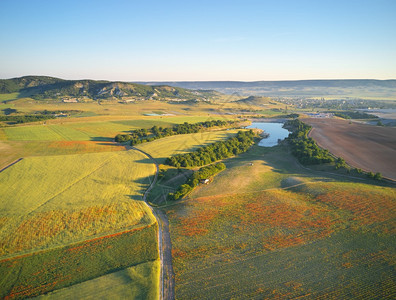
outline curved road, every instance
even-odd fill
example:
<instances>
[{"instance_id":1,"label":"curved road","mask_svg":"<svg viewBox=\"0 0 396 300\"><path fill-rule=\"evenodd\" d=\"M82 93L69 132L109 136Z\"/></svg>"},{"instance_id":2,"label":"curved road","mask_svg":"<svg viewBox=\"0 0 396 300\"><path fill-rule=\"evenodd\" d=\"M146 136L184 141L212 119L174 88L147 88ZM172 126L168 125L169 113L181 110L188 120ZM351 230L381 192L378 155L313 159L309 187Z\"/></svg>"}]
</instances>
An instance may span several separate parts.
<instances>
[{"instance_id":1,"label":"curved road","mask_svg":"<svg viewBox=\"0 0 396 300\"><path fill-rule=\"evenodd\" d=\"M156 168L156 172L154 178L149 187L143 195L143 199L146 204L151 210L157 221L158 225L158 240L160 260L161 271L160 272L160 288L159 299L174 299L174 276L172 264L171 245L170 235L169 230L169 225L167 217L165 213L159 209L157 209L148 204L147 200L147 196L154 186L157 180L159 171L159 166L155 159L148 153L132 146L130 149L140 152L146 156L155 164Z\"/></svg>"}]
</instances>

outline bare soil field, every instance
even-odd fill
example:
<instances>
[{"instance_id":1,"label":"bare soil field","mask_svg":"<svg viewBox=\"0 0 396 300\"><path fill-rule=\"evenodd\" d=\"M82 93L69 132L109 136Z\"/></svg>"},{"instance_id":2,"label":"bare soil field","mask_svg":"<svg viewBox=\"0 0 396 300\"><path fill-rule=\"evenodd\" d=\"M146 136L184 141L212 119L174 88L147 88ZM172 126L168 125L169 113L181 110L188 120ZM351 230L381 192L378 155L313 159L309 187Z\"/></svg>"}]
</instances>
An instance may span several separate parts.
<instances>
[{"instance_id":1,"label":"bare soil field","mask_svg":"<svg viewBox=\"0 0 396 300\"><path fill-rule=\"evenodd\" d=\"M354 167L362 169L366 171L379 172L385 177L396 181L396 128L390 127L384 127L361 124L339 119L328 119L308 118L303 121L309 124L313 127L309 135L322 147L329 150L335 156L344 158L347 163Z\"/></svg>"}]
</instances>

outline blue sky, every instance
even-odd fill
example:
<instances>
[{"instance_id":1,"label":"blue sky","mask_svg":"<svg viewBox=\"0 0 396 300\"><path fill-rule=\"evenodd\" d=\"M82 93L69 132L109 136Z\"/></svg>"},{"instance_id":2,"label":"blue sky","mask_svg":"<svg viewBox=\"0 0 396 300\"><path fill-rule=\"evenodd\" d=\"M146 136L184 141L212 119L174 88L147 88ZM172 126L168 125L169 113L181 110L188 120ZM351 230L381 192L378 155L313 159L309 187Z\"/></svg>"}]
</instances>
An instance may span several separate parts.
<instances>
[{"instance_id":1,"label":"blue sky","mask_svg":"<svg viewBox=\"0 0 396 300\"><path fill-rule=\"evenodd\" d=\"M355 78L396 79L396 0L356 1L352 0L304 1L299 0L257 1L164 1L78 0L0 0L0 78L8 78L26 75L46 75L69 79L80 79L84 78L131 81L214 80L240 80L244 81L265 80L331 79Z\"/></svg>"}]
</instances>

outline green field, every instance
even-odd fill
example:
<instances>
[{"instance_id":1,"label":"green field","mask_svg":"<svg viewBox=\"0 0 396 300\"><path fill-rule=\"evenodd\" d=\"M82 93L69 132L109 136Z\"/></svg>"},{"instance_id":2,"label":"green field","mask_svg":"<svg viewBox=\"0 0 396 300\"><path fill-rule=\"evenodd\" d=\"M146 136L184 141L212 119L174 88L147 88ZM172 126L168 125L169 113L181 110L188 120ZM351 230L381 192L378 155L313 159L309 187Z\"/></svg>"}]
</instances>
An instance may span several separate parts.
<instances>
[{"instance_id":1,"label":"green field","mask_svg":"<svg viewBox=\"0 0 396 300\"><path fill-rule=\"evenodd\" d=\"M158 259L155 261L141 264L113 273L100 277L66 288L61 289L45 295L38 297L38 299L68 299L79 298L90 299L107 298L111 297L113 299L157 299L159 289L158 284L158 280L160 268Z\"/></svg>"},{"instance_id":2,"label":"green field","mask_svg":"<svg viewBox=\"0 0 396 300\"><path fill-rule=\"evenodd\" d=\"M0 226L1 253L0 272L2 279L1 296L32 296L107 274L127 267L158 259L158 252L156 239L157 223L150 210L142 200L142 194L147 187L155 170L154 165L140 162L146 157L135 151L112 152L59 156L43 156L26 158L0 173L0 197L1 201ZM152 284L157 284L158 278Z\"/></svg>"},{"instance_id":3,"label":"green field","mask_svg":"<svg viewBox=\"0 0 396 300\"><path fill-rule=\"evenodd\" d=\"M25 298L35 296L89 280L143 263L156 261L159 257L156 235L157 230L157 223L146 227L122 232L107 236L35 253L31 255L22 256L0 261L0 298ZM158 286L158 273L154 273L151 278L155 280L151 284L152 288ZM118 279L123 283L123 278Z\"/></svg>"},{"instance_id":4,"label":"green field","mask_svg":"<svg viewBox=\"0 0 396 300\"><path fill-rule=\"evenodd\" d=\"M143 192L148 185L150 176L156 171L153 165L140 162L145 158L142 154L132 151L84 154L78 155L33 157L24 159L12 167L0 173L0 190L2 227L0 233L2 243L0 250L3 255L40 248L45 248L99 235L110 233L121 229L151 224L155 220L146 206L141 200Z\"/></svg>"},{"instance_id":5,"label":"green field","mask_svg":"<svg viewBox=\"0 0 396 300\"><path fill-rule=\"evenodd\" d=\"M202 299L225 298L241 299L292 298L304 297L311 298L370 298L374 296L381 298L392 298L395 275L394 265L396 256L393 237L395 230L395 209L396 193L394 187L376 186L369 181L355 182L350 179L302 169L284 147L262 148L255 146L249 152L226 161L227 169L218 175L212 184L202 186L191 193L188 199L166 207L171 229L173 264L176 276L176 299Z\"/></svg>"},{"instance_id":6,"label":"green field","mask_svg":"<svg viewBox=\"0 0 396 300\"><path fill-rule=\"evenodd\" d=\"M172 136L159 139L152 142L138 145L135 147L147 152L153 156L159 163L164 163L165 159L170 156L177 154L185 153L190 152L195 149L204 145L210 144L220 140L224 140L236 134L239 130L221 130L217 131L210 131L192 134L185 134Z\"/></svg>"},{"instance_id":7,"label":"green field","mask_svg":"<svg viewBox=\"0 0 396 300\"><path fill-rule=\"evenodd\" d=\"M87 122L81 123L77 122L73 122L62 124L58 124L48 125L55 122L46 121L47 124L8 127L1 129L3 130L7 140L16 141L62 141L107 140L112 140L116 134L128 132L137 128L149 128L155 125L166 127L175 124L182 123L186 121L193 123L209 120L207 117L169 117L165 119L145 119L121 120L102 122Z\"/></svg>"}]
</instances>

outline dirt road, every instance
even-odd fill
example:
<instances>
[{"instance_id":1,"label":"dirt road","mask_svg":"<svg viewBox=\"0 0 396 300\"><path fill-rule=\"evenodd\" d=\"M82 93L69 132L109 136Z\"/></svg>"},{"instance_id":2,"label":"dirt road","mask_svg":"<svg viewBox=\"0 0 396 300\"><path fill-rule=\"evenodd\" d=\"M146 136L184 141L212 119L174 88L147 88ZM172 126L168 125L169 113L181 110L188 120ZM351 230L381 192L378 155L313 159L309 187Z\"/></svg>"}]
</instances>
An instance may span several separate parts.
<instances>
[{"instance_id":1,"label":"dirt road","mask_svg":"<svg viewBox=\"0 0 396 300\"><path fill-rule=\"evenodd\" d=\"M325 118L308 118L302 120L313 127L310 133L310 137L314 138L317 143L323 148L327 149L336 156L344 158L347 163L352 166L366 171L379 172L385 177L396 181L396 128L376 126L356 123L345 120Z\"/></svg>"},{"instance_id":2,"label":"dirt road","mask_svg":"<svg viewBox=\"0 0 396 300\"><path fill-rule=\"evenodd\" d=\"M140 152L146 156L155 164L156 168L156 173L153 180L148 188L144 194L143 199L144 201L151 210L157 221L158 225L158 240L160 260L161 269L160 274L160 292L159 299L174 299L174 276L172 264L171 243L168 220L166 215L164 212L157 208L152 207L147 201L147 197L149 193L154 186L158 178L159 166L155 159L148 153L134 147L129 148Z\"/></svg>"}]
</instances>

